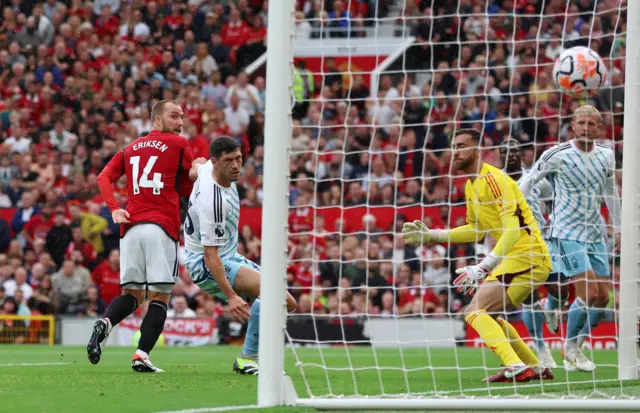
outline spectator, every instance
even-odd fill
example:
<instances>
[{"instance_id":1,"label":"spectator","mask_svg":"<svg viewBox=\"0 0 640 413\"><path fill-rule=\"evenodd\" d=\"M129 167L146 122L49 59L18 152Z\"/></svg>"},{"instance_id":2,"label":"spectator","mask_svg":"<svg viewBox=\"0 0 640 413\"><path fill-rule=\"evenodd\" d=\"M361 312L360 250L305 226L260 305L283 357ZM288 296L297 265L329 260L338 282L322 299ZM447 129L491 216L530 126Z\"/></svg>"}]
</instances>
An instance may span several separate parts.
<instances>
[{"instance_id":1,"label":"spectator","mask_svg":"<svg viewBox=\"0 0 640 413\"><path fill-rule=\"evenodd\" d=\"M90 285L87 292L87 299L84 305L86 314L88 316L95 317L99 317L105 314L107 308L107 304L103 300L99 294L98 288L94 285Z\"/></svg>"},{"instance_id":2,"label":"spectator","mask_svg":"<svg viewBox=\"0 0 640 413\"><path fill-rule=\"evenodd\" d=\"M186 298L182 295L178 295L173 297L172 304L172 308L167 311L167 318L192 318L196 317L196 313L188 307Z\"/></svg>"},{"instance_id":3,"label":"spectator","mask_svg":"<svg viewBox=\"0 0 640 413\"><path fill-rule=\"evenodd\" d=\"M65 252L65 259L71 259L78 264L80 263L87 268L91 268L95 266L94 262L98 259L98 255L92 245L84 239L83 231L81 227L76 225L71 227L71 233L72 239ZM77 262L75 258L77 252L82 259L83 260Z\"/></svg>"},{"instance_id":4,"label":"spectator","mask_svg":"<svg viewBox=\"0 0 640 413\"><path fill-rule=\"evenodd\" d=\"M13 297L17 305L17 315L24 317L28 317L32 314L27 304L27 300L24 295L23 290L19 289L16 289L13 295ZM28 327L29 323L29 320L26 320L25 323Z\"/></svg>"},{"instance_id":5,"label":"spectator","mask_svg":"<svg viewBox=\"0 0 640 413\"><path fill-rule=\"evenodd\" d=\"M223 43L222 37L219 33L215 32L210 36L211 40L209 50L210 55L218 62L228 62L230 59L231 50L228 46ZM224 65L225 68L228 65Z\"/></svg>"},{"instance_id":6,"label":"spectator","mask_svg":"<svg viewBox=\"0 0 640 413\"><path fill-rule=\"evenodd\" d=\"M240 107L244 109L249 115L254 115L256 106L259 104L259 93L256 87L248 82L248 75L244 72L239 72L236 83L228 89L226 100L226 104L230 105L231 97L235 94L238 98Z\"/></svg>"},{"instance_id":7,"label":"spectator","mask_svg":"<svg viewBox=\"0 0 640 413\"><path fill-rule=\"evenodd\" d=\"M62 314L73 308L72 306L79 304L82 299L86 298L88 288L91 282L89 271L85 267L77 266L72 260L65 260L60 270L51 277L52 286L53 290L59 299L59 303L54 304L54 307L58 307Z\"/></svg>"},{"instance_id":8,"label":"spectator","mask_svg":"<svg viewBox=\"0 0 640 413\"><path fill-rule=\"evenodd\" d=\"M100 254L104 249L102 237L102 232L107 228L108 224L107 220L93 212L82 212L78 204L72 204L69 209L72 226L80 226L85 240L89 242L97 254Z\"/></svg>"},{"instance_id":9,"label":"spectator","mask_svg":"<svg viewBox=\"0 0 640 413\"><path fill-rule=\"evenodd\" d=\"M54 314L58 312L57 305L60 301L56 291L53 288L50 276L46 274L38 286L34 291L32 296L34 300L33 308L42 314Z\"/></svg>"},{"instance_id":10,"label":"spectator","mask_svg":"<svg viewBox=\"0 0 640 413\"><path fill-rule=\"evenodd\" d=\"M121 291L120 284L120 254L119 250L115 249L109 253L108 259L96 266L91 275L93 283L99 288L100 299L107 305L115 298L120 295Z\"/></svg>"},{"instance_id":11,"label":"spectator","mask_svg":"<svg viewBox=\"0 0 640 413\"><path fill-rule=\"evenodd\" d=\"M430 250L431 256L423 273L425 285L433 288L437 295L447 291L450 282L451 274L449 269L445 260L446 250L442 245L436 245Z\"/></svg>"},{"instance_id":12,"label":"spectator","mask_svg":"<svg viewBox=\"0 0 640 413\"><path fill-rule=\"evenodd\" d=\"M72 234L70 226L65 221L65 215L64 211L57 211L55 214L52 227L46 235L46 243L45 250L49 253L56 264L57 268L61 266L65 258L65 253L72 240Z\"/></svg>"},{"instance_id":13,"label":"spectator","mask_svg":"<svg viewBox=\"0 0 640 413\"><path fill-rule=\"evenodd\" d=\"M225 118L229 126L229 129L232 137L241 140L247 130L250 121L249 114L244 108L239 106L240 100L238 95L234 93L230 97L228 106L224 110Z\"/></svg>"},{"instance_id":14,"label":"spectator","mask_svg":"<svg viewBox=\"0 0 640 413\"><path fill-rule=\"evenodd\" d=\"M189 60L192 68L195 68L196 72L200 72L204 76L208 78L212 75L213 72L219 70L217 63L213 56L209 53L207 44L204 41L198 44L195 55Z\"/></svg>"},{"instance_id":15,"label":"spectator","mask_svg":"<svg viewBox=\"0 0 640 413\"><path fill-rule=\"evenodd\" d=\"M4 282L3 286L7 296L14 296L16 291L17 290L21 290L24 298L27 300L33 295L33 288L29 284L27 280L27 271L22 267L20 267L15 270L14 277Z\"/></svg>"},{"instance_id":16,"label":"spectator","mask_svg":"<svg viewBox=\"0 0 640 413\"><path fill-rule=\"evenodd\" d=\"M132 12L134 13L129 12L129 18L125 20L125 22L120 28L119 32L121 36L126 37L130 39L134 39L138 41L144 41L150 37L151 33L149 26L144 22L142 18L142 14L139 9Z\"/></svg>"},{"instance_id":17,"label":"spectator","mask_svg":"<svg viewBox=\"0 0 640 413\"><path fill-rule=\"evenodd\" d=\"M21 50L26 53L30 53L34 49L43 42L43 40L38 32L37 27L37 22L35 16L30 16L27 20L25 25L21 32L16 35L16 41L20 46Z\"/></svg>"},{"instance_id":18,"label":"spectator","mask_svg":"<svg viewBox=\"0 0 640 413\"><path fill-rule=\"evenodd\" d=\"M38 206L34 204L35 200L33 194L29 192L25 192L21 198L21 204L14 214L12 219L11 228L14 233L21 233L26 223L34 216L40 212L40 210Z\"/></svg>"},{"instance_id":19,"label":"spectator","mask_svg":"<svg viewBox=\"0 0 640 413\"><path fill-rule=\"evenodd\" d=\"M30 218L28 222L24 225L23 229L20 233L21 237L25 240L28 246L32 246L37 238L46 239L47 235L54 226L53 217L53 211L52 207L45 205L42 209L41 213Z\"/></svg>"},{"instance_id":20,"label":"spectator","mask_svg":"<svg viewBox=\"0 0 640 413\"><path fill-rule=\"evenodd\" d=\"M49 18L44 15L44 9L41 3L36 3L33 9L32 13L36 20L36 25L38 34L42 38L42 42L46 45L50 45L55 35L55 28L52 22Z\"/></svg>"},{"instance_id":21,"label":"spectator","mask_svg":"<svg viewBox=\"0 0 640 413\"><path fill-rule=\"evenodd\" d=\"M331 26L337 30L331 32L331 37L351 37L351 21L352 17L350 12L346 10L344 4L342 0L334 0L333 11L329 12L329 17L331 20Z\"/></svg>"},{"instance_id":22,"label":"spectator","mask_svg":"<svg viewBox=\"0 0 640 413\"><path fill-rule=\"evenodd\" d=\"M380 316L387 317L392 317L396 315L397 311L395 303L395 298L393 292L387 290L382 296L382 305L380 311Z\"/></svg>"},{"instance_id":23,"label":"spectator","mask_svg":"<svg viewBox=\"0 0 640 413\"><path fill-rule=\"evenodd\" d=\"M26 324L24 320L6 319L2 319L0 322L0 343L5 344L21 344L25 342L26 338ZM13 297L7 297L4 301L2 307L0 310L0 315L17 315L18 305Z\"/></svg>"},{"instance_id":24,"label":"spectator","mask_svg":"<svg viewBox=\"0 0 640 413\"><path fill-rule=\"evenodd\" d=\"M247 28L245 23L240 19L240 13L237 9L233 9L230 14L228 23L223 26L221 32L222 41L225 46L229 47L234 54L242 44L244 34Z\"/></svg>"},{"instance_id":25,"label":"spectator","mask_svg":"<svg viewBox=\"0 0 640 413\"><path fill-rule=\"evenodd\" d=\"M4 141L4 143L10 145L12 152L17 152L22 154L27 153L32 142L31 138L27 136L27 130L21 126L17 125L11 129L13 134Z\"/></svg>"},{"instance_id":26,"label":"spectator","mask_svg":"<svg viewBox=\"0 0 640 413\"><path fill-rule=\"evenodd\" d=\"M312 73L306 69L306 64L304 61L300 61L294 68L292 89L295 101L292 116L297 120L304 118L307 114L311 99L315 92L315 81Z\"/></svg>"},{"instance_id":27,"label":"spectator","mask_svg":"<svg viewBox=\"0 0 640 413\"><path fill-rule=\"evenodd\" d=\"M304 11L296 11L295 17L296 19L295 35L296 39L305 40L303 39L308 39L311 37L312 27L308 20L305 19Z\"/></svg>"},{"instance_id":28,"label":"spectator","mask_svg":"<svg viewBox=\"0 0 640 413\"><path fill-rule=\"evenodd\" d=\"M211 76L211 81L202 87L202 97L208 101L215 103L214 109L215 108L223 109L226 105L226 101L227 87L222 83L221 78L221 71L214 71ZM203 123L207 124L208 118L207 120L203 119Z\"/></svg>"},{"instance_id":29,"label":"spectator","mask_svg":"<svg viewBox=\"0 0 640 413\"><path fill-rule=\"evenodd\" d=\"M250 18L250 25L245 30L241 42L242 45L238 51L238 61L237 63L239 67L245 67L251 63L266 52L266 30L262 19L259 15L255 15Z\"/></svg>"}]
</instances>

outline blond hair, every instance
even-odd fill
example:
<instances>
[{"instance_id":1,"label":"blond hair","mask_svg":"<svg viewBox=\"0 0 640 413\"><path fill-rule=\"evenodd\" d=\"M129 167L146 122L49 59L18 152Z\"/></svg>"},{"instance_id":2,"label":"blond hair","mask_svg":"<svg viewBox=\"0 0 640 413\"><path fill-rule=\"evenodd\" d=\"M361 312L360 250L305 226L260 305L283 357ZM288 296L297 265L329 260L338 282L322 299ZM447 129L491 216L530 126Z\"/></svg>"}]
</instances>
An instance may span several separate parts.
<instances>
[{"instance_id":1,"label":"blond hair","mask_svg":"<svg viewBox=\"0 0 640 413\"><path fill-rule=\"evenodd\" d=\"M597 122L600 123L602 118L601 114L598 109L591 105L584 105L575 110L573 114L572 120L575 121L577 120L578 116L582 115L591 116L595 117Z\"/></svg>"}]
</instances>

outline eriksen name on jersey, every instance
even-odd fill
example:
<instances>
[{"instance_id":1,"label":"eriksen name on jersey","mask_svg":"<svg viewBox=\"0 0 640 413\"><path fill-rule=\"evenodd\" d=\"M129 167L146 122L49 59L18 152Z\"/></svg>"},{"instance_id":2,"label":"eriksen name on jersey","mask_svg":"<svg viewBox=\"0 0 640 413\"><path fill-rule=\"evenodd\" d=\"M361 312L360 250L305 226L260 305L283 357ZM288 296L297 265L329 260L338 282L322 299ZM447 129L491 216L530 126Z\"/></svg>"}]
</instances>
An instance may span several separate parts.
<instances>
[{"instance_id":1,"label":"eriksen name on jersey","mask_svg":"<svg viewBox=\"0 0 640 413\"><path fill-rule=\"evenodd\" d=\"M137 143L133 145L133 151L136 151L140 149L149 148L154 148L160 150L161 152L165 152L168 148L169 147L165 144L159 141L155 140L150 140L148 141L144 141Z\"/></svg>"}]
</instances>

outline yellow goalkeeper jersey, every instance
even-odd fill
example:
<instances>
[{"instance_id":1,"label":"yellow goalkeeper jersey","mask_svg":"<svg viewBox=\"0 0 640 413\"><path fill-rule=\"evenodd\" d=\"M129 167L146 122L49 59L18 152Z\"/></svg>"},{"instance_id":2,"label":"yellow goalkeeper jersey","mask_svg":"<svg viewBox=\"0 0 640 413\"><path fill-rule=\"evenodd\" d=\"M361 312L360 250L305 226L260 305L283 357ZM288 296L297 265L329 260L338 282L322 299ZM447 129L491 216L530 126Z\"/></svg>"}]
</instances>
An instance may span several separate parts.
<instances>
[{"instance_id":1,"label":"yellow goalkeeper jersey","mask_svg":"<svg viewBox=\"0 0 640 413\"><path fill-rule=\"evenodd\" d=\"M516 182L501 170L491 165L484 163L479 174L475 180L468 179L465 186L465 195L467 210L467 223L475 226L477 231L490 234L497 242L503 234L502 218L511 215L518 217L520 224L520 237L506 257L512 259L526 261L533 265L549 265L549 252L542 238L540 230L528 205Z\"/></svg>"}]
</instances>

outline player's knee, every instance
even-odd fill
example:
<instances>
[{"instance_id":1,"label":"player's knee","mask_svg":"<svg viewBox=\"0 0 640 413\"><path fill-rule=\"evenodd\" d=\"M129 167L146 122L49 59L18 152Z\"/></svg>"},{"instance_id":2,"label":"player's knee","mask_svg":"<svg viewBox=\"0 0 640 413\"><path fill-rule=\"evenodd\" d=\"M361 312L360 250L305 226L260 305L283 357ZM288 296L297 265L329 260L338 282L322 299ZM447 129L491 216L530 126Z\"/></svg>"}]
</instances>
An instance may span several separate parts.
<instances>
[{"instance_id":1,"label":"player's knee","mask_svg":"<svg viewBox=\"0 0 640 413\"><path fill-rule=\"evenodd\" d=\"M587 292L586 301L587 306L596 306L599 299L599 296L598 291L593 289L589 288Z\"/></svg>"},{"instance_id":2,"label":"player's knee","mask_svg":"<svg viewBox=\"0 0 640 413\"><path fill-rule=\"evenodd\" d=\"M476 309L474 303L471 303L465 307L463 307L460 311L465 317L471 314L476 311Z\"/></svg>"},{"instance_id":3,"label":"player's knee","mask_svg":"<svg viewBox=\"0 0 640 413\"><path fill-rule=\"evenodd\" d=\"M137 306L139 307L144 303L145 297L145 291L143 290L123 289L122 294L123 295L129 295L135 298L137 302Z\"/></svg>"},{"instance_id":4,"label":"player's knee","mask_svg":"<svg viewBox=\"0 0 640 413\"><path fill-rule=\"evenodd\" d=\"M152 291L150 290L148 293L148 297L149 301L160 301L168 305L170 300L171 294L166 292Z\"/></svg>"}]
</instances>

